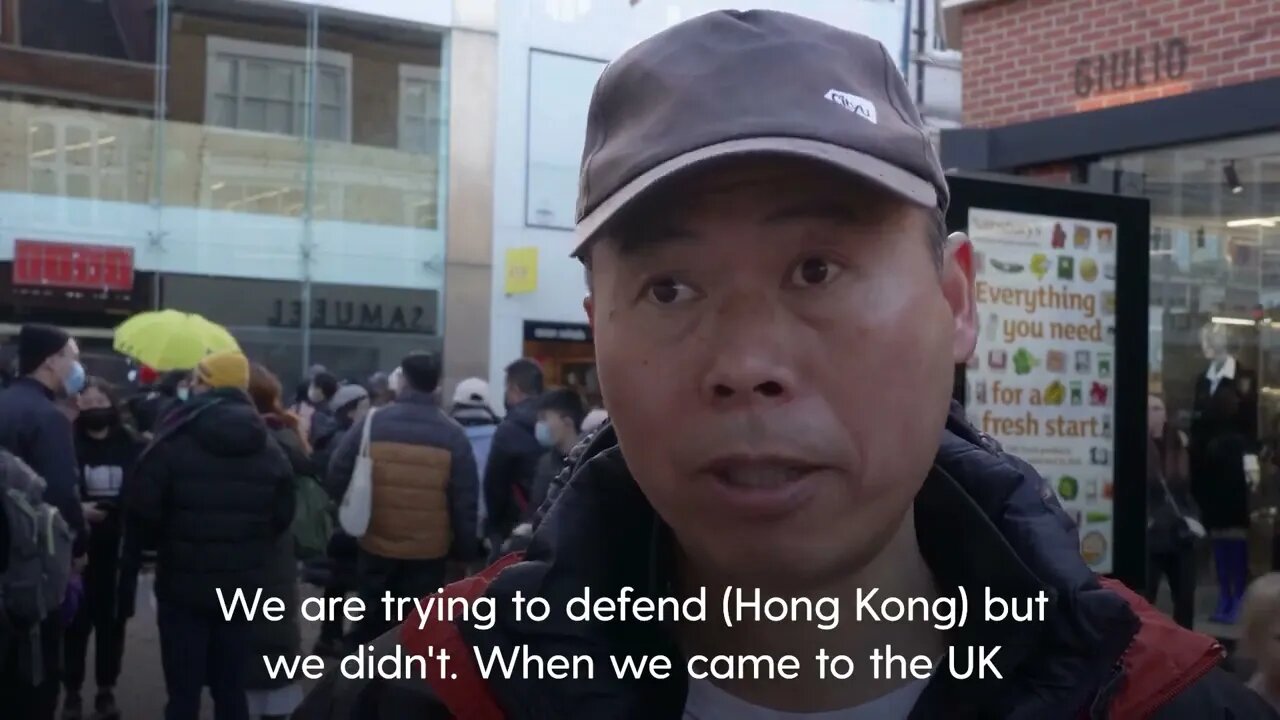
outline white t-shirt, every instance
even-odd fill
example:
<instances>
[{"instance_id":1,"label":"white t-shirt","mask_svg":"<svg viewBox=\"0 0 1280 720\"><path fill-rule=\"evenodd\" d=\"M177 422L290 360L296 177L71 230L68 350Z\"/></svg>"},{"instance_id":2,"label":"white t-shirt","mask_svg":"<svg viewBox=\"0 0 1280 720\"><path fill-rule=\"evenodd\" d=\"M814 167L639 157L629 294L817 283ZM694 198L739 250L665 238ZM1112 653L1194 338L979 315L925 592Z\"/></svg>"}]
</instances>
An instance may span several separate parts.
<instances>
[{"instance_id":1,"label":"white t-shirt","mask_svg":"<svg viewBox=\"0 0 1280 720\"><path fill-rule=\"evenodd\" d=\"M776 711L751 704L732 695L708 681L690 678L685 708L682 716L683 720L906 720L928 684L928 679L914 680L870 702L854 707L840 710L809 713L796 713Z\"/></svg>"}]
</instances>

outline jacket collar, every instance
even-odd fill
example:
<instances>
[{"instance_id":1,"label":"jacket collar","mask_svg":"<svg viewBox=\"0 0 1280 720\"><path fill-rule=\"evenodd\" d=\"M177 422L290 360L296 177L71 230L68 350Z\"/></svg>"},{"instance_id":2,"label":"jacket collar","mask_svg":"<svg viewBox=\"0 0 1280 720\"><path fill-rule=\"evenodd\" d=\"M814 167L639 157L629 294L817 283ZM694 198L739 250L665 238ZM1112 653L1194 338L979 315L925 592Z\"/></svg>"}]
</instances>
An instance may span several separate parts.
<instances>
[{"instance_id":1,"label":"jacket collar","mask_svg":"<svg viewBox=\"0 0 1280 720\"><path fill-rule=\"evenodd\" d=\"M56 399L55 393L40 381L30 376L24 376L13 381L12 387L26 387L39 393L52 402Z\"/></svg>"},{"instance_id":2,"label":"jacket collar","mask_svg":"<svg viewBox=\"0 0 1280 720\"><path fill-rule=\"evenodd\" d=\"M945 707L953 715L1060 717L1064 708L1083 708L1113 671L1139 624L1124 600L1102 589L1080 558L1073 526L1046 484L1028 465L1004 454L954 412L933 467L913 506L921 550L943 593L966 593L971 620L950 639L954 646L1002 646L994 661L1005 679L955 681L944 672L932 683L920 707ZM510 567L494 580L487 593L502 607L517 591L546 598L553 609L549 621L518 623L506 616L495 633L463 625L458 629L485 657L491 648L527 644L539 654L592 655L598 668L609 668L609 655L624 646L630 654L680 655L673 638L641 623L571 623L558 609L589 585L597 596L617 595L624 585L653 598L664 594L671 565L671 537L628 472L611 426L592 437L568 484L535 533L524 562ZM590 685L513 680L491 681L491 689L506 708L522 708L519 717L679 717L687 691L682 673L667 681L621 681L603 676ZM978 621L987 587L994 596L1023 599L1045 592L1049 600L1045 621L991 623Z\"/></svg>"},{"instance_id":3,"label":"jacket collar","mask_svg":"<svg viewBox=\"0 0 1280 720\"><path fill-rule=\"evenodd\" d=\"M438 407L438 403L433 393L427 393L411 388L406 387L398 393L394 402L397 403Z\"/></svg>"}]
</instances>

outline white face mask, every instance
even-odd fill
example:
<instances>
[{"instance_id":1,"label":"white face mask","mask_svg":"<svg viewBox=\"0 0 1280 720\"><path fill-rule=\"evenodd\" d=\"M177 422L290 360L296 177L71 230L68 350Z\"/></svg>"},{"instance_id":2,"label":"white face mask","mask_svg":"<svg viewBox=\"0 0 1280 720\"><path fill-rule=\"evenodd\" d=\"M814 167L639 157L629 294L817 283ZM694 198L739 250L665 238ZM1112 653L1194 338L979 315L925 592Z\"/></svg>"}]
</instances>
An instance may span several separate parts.
<instances>
[{"instance_id":1,"label":"white face mask","mask_svg":"<svg viewBox=\"0 0 1280 720\"><path fill-rule=\"evenodd\" d=\"M190 389L187 387L179 387L176 392L177 397L180 401L185 402L189 400L190 394Z\"/></svg>"}]
</instances>

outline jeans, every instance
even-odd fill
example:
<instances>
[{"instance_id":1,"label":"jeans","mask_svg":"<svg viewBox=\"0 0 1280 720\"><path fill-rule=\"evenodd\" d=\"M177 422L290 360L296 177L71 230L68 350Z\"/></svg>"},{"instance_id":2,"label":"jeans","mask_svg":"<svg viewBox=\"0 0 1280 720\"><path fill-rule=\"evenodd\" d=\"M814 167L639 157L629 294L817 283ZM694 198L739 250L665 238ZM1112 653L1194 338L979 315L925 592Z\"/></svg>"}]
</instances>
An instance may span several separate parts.
<instances>
[{"instance_id":1,"label":"jeans","mask_svg":"<svg viewBox=\"0 0 1280 720\"><path fill-rule=\"evenodd\" d=\"M249 623L244 621L227 622L217 611L208 612L189 609L160 601L158 609L158 621L163 669L168 696L164 720L198 720L202 689L207 684L214 704L214 715L217 720L249 720L244 675L252 651Z\"/></svg>"},{"instance_id":2,"label":"jeans","mask_svg":"<svg viewBox=\"0 0 1280 720\"><path fill-rule=\"evenodd\" d=\"M98 690L114 688L120 675L125 641L125 620L92 618L89 607L82 605L71 626L66 630L65 647L65 668L63 684L69 694L79 694L85 681L87 649L90 635L95 635L95 679Z\"/></svg>"},{"instance_id":3,"label":"jeans","mask_svg":"<svg viewBox=\"0 0 1280 720\"><path fill-rule=\"evenodd\" d=\"M1192 629L1194 624L1195 567L1193 550L1189 547L1182 550L1168 553L1154 553L1148 558L1146 597L1153 604L1156 600L1162 579L1167 578L1173 601L1173 619L1182 627Z\"/></svg>"},{"instance_id":4,"label":"jeans","mask_svg":"<svg viewBox=\"0 0 1280 720\"><path fill-rule=\"evenodd\" d=\"M0 631L0 704L4 717L21 718L25 720L53 720L58 702L64 630L60 612L54 612L39 625L39 644L35 648L24 633L17 637L6 629ZM40 682L33 685L33 670L39 665Z\"/></svg>"},{"instance_id":5,"label":"jeans","mask_svg":"<svg viewBox=\"0 0 1280 720\"><path fill-rule=\"evenodd\" d=\"M371 554L361 549L358 556L357 569L358 576L357 587L358 593L365 605L365 617L353 630L349 639L352 653L362 644L371 642L400 623L397 606L391 606L391 617L387 617L387 608L383 601L384 594L389 592L393 598L421 598L439 591L444 581L447 565L446 558L427 560L403 560L386 558ZM405 605L405 618L412 617L416 605Z\"/></svg>"}]
</instances>

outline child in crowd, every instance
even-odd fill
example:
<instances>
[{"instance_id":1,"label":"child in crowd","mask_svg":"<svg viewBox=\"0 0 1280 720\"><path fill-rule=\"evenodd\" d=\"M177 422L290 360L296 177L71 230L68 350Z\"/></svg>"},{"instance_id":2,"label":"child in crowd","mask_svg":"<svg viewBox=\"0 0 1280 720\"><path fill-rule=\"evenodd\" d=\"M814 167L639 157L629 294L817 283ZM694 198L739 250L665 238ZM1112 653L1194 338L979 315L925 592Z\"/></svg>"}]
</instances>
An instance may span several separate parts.
<instances>
[{"instance_id":1,"label":"child in crowd","mask_svg":"<svg viewBox=\"0 0 1280 720\"><path fill-rule=\"evenodd\" d=\"M1250 585L1244 598L1242 646L1243 652L1257 662L1257 669L1249 684L1251 688L1269 702L1276 710L1280 712L1280 573L1273 572L1259 578Z\"/></svg>"}]
</instances>

